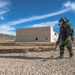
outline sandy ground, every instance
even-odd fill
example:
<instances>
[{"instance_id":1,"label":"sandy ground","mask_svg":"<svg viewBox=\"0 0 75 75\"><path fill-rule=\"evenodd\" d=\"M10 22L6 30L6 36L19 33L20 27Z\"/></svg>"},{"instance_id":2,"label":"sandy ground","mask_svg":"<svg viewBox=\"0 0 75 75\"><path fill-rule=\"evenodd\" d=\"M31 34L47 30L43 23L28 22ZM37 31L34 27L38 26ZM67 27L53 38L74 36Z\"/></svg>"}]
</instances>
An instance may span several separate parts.
<instances>
[{"instance_id":1,"label":"sandy ground","mask_svg":"<svg viewBox=\"0 0 75 75\"><path fill-rule=\"evenodd\" d=\"M75 75L75 56L71 58L67 58L69 57L68 51L66 49L65 52L64 59L57 59L56 57L60 56L59 55L59 50L57 50L56 52L55 50L54 56L55 57L51 58L52 51L36 52L29 52L26 54L21 53L17 53L5 54L7 53L3 54L0 54L0 75ZM75 55L75 51L74 49L74 53Z\"/></svg>"}]
</instances>

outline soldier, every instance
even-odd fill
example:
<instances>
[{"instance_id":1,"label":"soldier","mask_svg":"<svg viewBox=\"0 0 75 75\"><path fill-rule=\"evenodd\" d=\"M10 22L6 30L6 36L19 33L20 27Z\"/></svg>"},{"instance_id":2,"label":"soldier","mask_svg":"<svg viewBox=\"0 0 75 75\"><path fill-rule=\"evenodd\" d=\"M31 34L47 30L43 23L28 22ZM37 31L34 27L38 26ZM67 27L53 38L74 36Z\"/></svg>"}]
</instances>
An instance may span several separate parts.
<instances>
[{"instance_id":1,"label":"soldier","mask_svg":"<svg viewBox=\"0 0 75 75\"><path fill-rule=\"evenodd\" d=\"M58 58L62 59L64 55L64 47L66 46L69 52L69 58L73 56L74 55L72 49L72 43L70 43L74 40L73 35L74 35L74 31L71 25L69 24L68 23L69 19L68 21L66 18L62 18L59 20L60 30L60 31L58 39L56 43L56 44L60 44L60 56Z\"/></svg>"}]
</instances>

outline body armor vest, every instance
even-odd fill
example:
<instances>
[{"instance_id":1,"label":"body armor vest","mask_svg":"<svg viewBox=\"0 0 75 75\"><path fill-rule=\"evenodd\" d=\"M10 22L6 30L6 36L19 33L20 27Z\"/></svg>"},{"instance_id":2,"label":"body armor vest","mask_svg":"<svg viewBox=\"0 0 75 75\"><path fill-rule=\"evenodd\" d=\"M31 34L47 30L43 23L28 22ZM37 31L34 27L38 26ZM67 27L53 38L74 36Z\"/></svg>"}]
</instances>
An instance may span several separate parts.
<instances>
[{"instance_id":1,"label":"body armor vest","mask_svg":"<svg viewBox=\"0 0 75 75\"><path fill-rule=\"evenodd\" d=\"M67 28L63 26L61 26L60 29L60 34L63 41L65 41L65 40L67 37Z\"/></svg>"}]
</instances>

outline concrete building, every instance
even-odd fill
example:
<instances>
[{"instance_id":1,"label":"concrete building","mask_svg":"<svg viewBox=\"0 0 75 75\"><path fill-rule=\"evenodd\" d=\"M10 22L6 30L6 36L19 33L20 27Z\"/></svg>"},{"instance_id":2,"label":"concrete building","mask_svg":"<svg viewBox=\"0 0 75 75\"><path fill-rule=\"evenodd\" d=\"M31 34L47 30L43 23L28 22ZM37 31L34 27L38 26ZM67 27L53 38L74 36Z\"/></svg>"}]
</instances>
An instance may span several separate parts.
<instances>
[{"instance_id":1,"label":"concrete building","mask_svg":"<svg viewBox=\"0 0 75 75\"><path fill-rule=\"evenodd\" d=\"M16 41L19 42L55 42L57 40L58 36L58 34L54 32L52 27L48 26L46 27L42 27L28 28L23 28L17 29L16 34Z\"/></svg>"}]
</instances>

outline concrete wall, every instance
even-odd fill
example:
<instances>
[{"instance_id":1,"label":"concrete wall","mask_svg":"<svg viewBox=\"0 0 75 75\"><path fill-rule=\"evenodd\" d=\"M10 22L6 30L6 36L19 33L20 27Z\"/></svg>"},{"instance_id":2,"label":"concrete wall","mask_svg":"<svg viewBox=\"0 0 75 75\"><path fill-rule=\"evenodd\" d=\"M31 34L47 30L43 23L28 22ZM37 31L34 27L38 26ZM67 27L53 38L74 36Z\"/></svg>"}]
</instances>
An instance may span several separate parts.
<instances>
[{"instance_id":1,"label":"concrete wall","mask_svg":"<svg viewBox=\"0 0 75 75\"><path fill-rule=\"evenodd\" d=\"M55 31L54 33L52 26L51 29L51 41L49 42L56 42L58 38L58 35Z\"/></svg>"},{"instance_id":2,"label":"concrete wall","mask_svg":"<svg viewBox=\"0 0 75 75\"><path fill-rule=\"evenodd\" d=\"M29 28L25 28L17 29L16 34L16 41L23 42L21 41L26 42L50 42L50 37L51 33L50 30L51 32L51 27L49 26L47 27L43 27Z\"/></svg>"}]
</instances>

